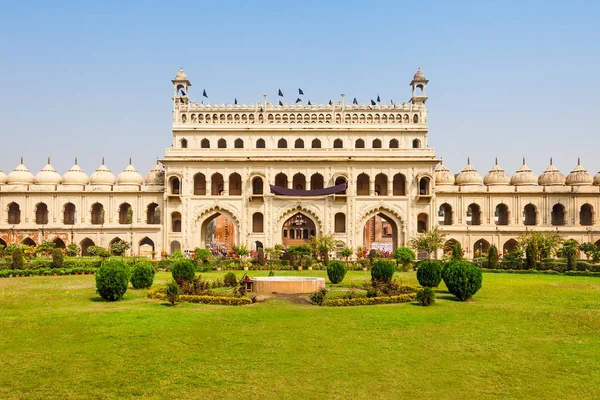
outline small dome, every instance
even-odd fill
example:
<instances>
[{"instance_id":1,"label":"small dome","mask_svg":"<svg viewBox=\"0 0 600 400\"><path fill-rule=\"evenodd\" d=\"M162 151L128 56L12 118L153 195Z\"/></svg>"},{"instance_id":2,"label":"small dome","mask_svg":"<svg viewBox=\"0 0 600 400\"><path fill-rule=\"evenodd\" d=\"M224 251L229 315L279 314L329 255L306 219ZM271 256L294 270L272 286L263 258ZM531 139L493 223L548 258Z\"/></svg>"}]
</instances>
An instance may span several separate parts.
<instances>
[{"instance_id":1,"label":"small dome","mask_svg":"<svg viewBox=\"0 0 600 400\"><path fill-rule=\"evenodd\" d=\"M599 171L595 177L594 176L593 185L595 185L600 186L600 173ZM1 174L0 175L0 183L1 181ZM1 170L0 172L1 173Z\"/></svg>"},{"instance_id":2,"label":"small dome","mask_svg":"<svg viewBox=\"0 0 600 400\"><path fill-rule=\"evenodd\" d=\"M591 174L589 174L587 170L581 166L579 158L578 160L578 164L572 172L567 176L566 180L566 184L570 186L576 186L593 185L594 179Z\"/></svg>"},{"instance_id":3,"label":"small dome","mask_svg":"<svg viewBox=\"0 0 600 400\"><path fill-rule=\"evenodd\" d=\"M10 173L8 174L7 179L7 183L10 185L29 185L34 183L35 179L32 173L25 167L23 163L23 159L21 159L21 163Z\"/></svg>"},{"instance_id":4,"label":"small dome","mask_svg":"<svg viewBox=\"0 0 600 400\"><path fill-rule=\"evenodd\" d=\"M494 186L509 185L510 181L510 177L508 175L498 164L498 160L496 158L496 163L495 165L484 178L484 184L487 186Z\"/></svg>"},{"instance_id":5,"label":"small dome","mask_svg":"<svg viewBox=\"0 0 600 400\"><path fill-rule=\"evenodd\" d=\"M90 181L91 185L106 185L113 186L116 182L116 178L111 172L104 164L104 158L102 164L95 172L90 175Z\"/></svg>"},{"instance_id":6,"label":"small dome","mask_svg":"<svg viewBox=\"0 0 600 400\"><path fill-rule=\"evenodd\" d=\"M510 183L511 185L520 186L537 186L538 182L538 177L529 169L525 163L525 159L523 157L523 163L522 165L511 178Z\"/></svg>"},{"instance_id":7,"label":"small dome","mask_svg":"<svg viewBox=\"0 0 600 400\"><path fill-rule=\"evenodd\" d=\"M130 162L126 169L123 170L118 176L117 181L119 185L126 186L141 186L143 183L143 179L141 175L133 166L130 158Z\"/></svg>"},{"instance_id":8,"label":"small dome","mask_svg":"<svg viewBox=\"0 0 600 400\"><path fill-rule=\"evenodd\" d=\"M443 186L450 185L455 185L455 178L447 167L443 166L443 160L434 171L435 181L435 185Z\"/></svg>"},{"instance_id":9,"label":"small dome","mask_svg":"<svg viewBox=\"0 0 600 400\"><path fill-rule=\"evenodd\" d=\"M84 172L77 164L77 159L75 159L75 163L72 168L63 175L63 185L69 186L72 185L79 185L86 186L89 182L89 178Z\"/></svg>"},{"instance_id":10,"label":"small dome","mask_svg":"<svg viewBox=\"0 0 600 400\"><path fill-rule=\"evenodd\" d=\"M418 81L424 81L426 80L425 76L421 70L420 71L420 67L419 67L417 72L414 75L413 80Z\"/></svg>"},{"instance_id":11,"label":"small dome","mask_svg":"<svg viewBox=\"0 0 600 400\"><path fill-rule=\"evenodd\" d=\"M181 67L179 71L178 71L174 80L177 81L184 81L188 80L188 78L186 74Z\"/></svg>"},{"instance_id":12,"label":"small dome","mask_svg":"<svg viewBox=\"0 0 600 400\"><path fill-rule=\"evenodd\" d=\"M0 171L0 185L3 185L7 183L7 176L1 169Z\"/></svg>"},{"instance_id":13,"label":"small dome","mask_svg":"<svg viewBox=\"0 0 600 400\"><path fill-rule=\"evenodd\" d=\"M554 166L551 157L550 163L546 170L541 174L538 180L538 184L541 186L565 186L565 176Z\"/></svg>"},{"instance_id":14,"label":"small dome","mask_svg":"<svg viewBox=\"0 0 600 400\"><path fill-rule=\"evenodd\" d=\"M476 185L482 185L482 178L480 174L472 167L470 163L470 159L468 159L468 164L459 174L456 178L456 183L461 186Z\"/></svg>"},{"instance_id":15,"label":"small dome","mask_svg":"<svg viewBox=\"0 0 600 400\"><path fill-rule=\"evenodd\" d=\"M60 185L62 181L62 178L52 166L50 163L50 159L48 159L48 164L35 176L34 183L40 185Z\"/></svg>"},{"instance_id":16,"label":"small dome","mask_svg":"<svg viewBox=\"0 0 600 400\"><path fill-rule=\"evenodd\" d=\"M146 175L145 180L145 184L148 186L164 186L165 179L165 174L163 169L157 163L155 167Z\"/></svg>"}]
</instances>

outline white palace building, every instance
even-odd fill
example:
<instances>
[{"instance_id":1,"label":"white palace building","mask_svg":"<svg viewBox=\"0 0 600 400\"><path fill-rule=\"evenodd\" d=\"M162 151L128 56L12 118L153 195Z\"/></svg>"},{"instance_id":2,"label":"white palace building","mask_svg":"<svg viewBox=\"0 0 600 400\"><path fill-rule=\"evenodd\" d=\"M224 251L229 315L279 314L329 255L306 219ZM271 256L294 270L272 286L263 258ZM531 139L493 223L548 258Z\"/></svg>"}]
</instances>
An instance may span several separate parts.
<instances>
[{"instance_id":1,"label":"white palace building","mask_svg":"<svg viewBox=\"0 0 600 400\"><path fill-rule=\"evenodd\" d=\"M600 206L600 174L594 178L579 163L566 177L551 164L538 178L524 163L511 177L497 164L483 177L469 164L455 177L428 146L427 80L420 70L413 76L411 100L400 104L357 105L344 99L328 105L274 105L265 99L251 105L203 105L188 99L191 83L181 69L174 79L172 146L144 178L131 164L116 176L103 164L89 176L76 164L62 176L49 164L34 176L22 163L7 175L0 172L0 244L38 244L44 240L55 241L60 248L72 242L81 246L84 254L90 245L106 246L119 239L132 243L131 253L158 257L178 249L188 250L207 246L221 251L242 243L250 249L302 243L314 235L333 234L340 246L389 249L406 245L411 237L439 225L449 239L461 243L470 258L494 244L503 252L514 249L517 237L527 230L552 230L582 242L600 242L600 228L595 212Z\"/></svg>"}]
</instances>

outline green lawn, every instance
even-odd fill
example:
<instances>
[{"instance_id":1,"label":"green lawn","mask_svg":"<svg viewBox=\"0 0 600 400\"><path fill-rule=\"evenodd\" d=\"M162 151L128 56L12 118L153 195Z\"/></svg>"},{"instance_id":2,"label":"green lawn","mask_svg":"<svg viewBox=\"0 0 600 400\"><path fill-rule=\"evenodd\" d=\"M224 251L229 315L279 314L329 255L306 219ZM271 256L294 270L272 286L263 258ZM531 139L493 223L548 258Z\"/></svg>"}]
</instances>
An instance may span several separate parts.
<instances>
[{"instance_id":1,"label":"green lawn","mask_svg":"<svg viewBox=\"0 0 600 400\"><path fill-rule=\"evenodd\" d=\"M407 304L330 308L277 300L240 307L179 304L175 308L145 297L145 291L129 289L123 301L112 303L102 302L95 293L93 276L40 277L0 279L0 399L142 398L247 399L477 399L499 398L600 399L600 278L532 275L484 274L484 286L471 303L456 302L440 287L436 304L428 308ZM345 282L368 279L368 272L349 272ZM397 274L407 284L416 285L414 273ZM308 276L325 276L325 272L306 271L286 273ZM156 283L163 284L170 276L159 272ZM222 277L225 272L203 274L210 279ZM251 272L255 277L267 272Z\"/></svg>"}]
</instances>

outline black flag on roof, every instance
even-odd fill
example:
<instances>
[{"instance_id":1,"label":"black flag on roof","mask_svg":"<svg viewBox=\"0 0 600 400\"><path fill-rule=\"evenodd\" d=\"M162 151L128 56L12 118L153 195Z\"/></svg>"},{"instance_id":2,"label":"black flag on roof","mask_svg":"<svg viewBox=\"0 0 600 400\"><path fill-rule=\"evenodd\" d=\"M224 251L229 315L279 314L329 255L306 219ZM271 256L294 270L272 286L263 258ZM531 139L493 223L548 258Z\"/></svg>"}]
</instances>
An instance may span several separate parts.
<instances>
[{"instance_id":1,"label":"black flag on roof","mask_svg":"<svg viewBox=\"0 0 600 400\"><path fill-rule=\"evenodd\" d=\"M355 105L359 105L358 104L356 97L355 97L353 101L354 106Z\"/></svg>"},{"instance_id":2,"label":"black flag on roof","mask_svg":"<svg viewBox=\"0 0 600 400\"><path fill-rule=\"evenodd\" d=\"M380 97L378 94L377 98L377 102L381 102Z\"/></svg>"},{"instance_id":3,"label":"black flag on roof","mask_svg":"<svg viewBox=\"0 0 600 400\"><path fill-rule=\"evenodd\" d=\"M237 98L235 98L234 103L236 106L238 103Z\"/></svg>"},{"instance_id":4,"label":"black flag on roof","mask_svg":"<svg viewBox=\"0 0 600 400\"><path fill-rule=\"evenodd\" d=\"M281 106L283 106L283 104L281 100L279 102L280 107Z\"/></svg>"},{"instance_id":5,"label":"black flag on roof","mask_svg":"<svg viewBox=\"0 0 600 400\"><path fill-rule=\"evenodd\" d=\"M283 93L282 93L281 89L279 89L278 94L280 97L283 97Z\"/></svg>"},{"instance_id":6,"label":"black flag on roof","mask_svg":"<svg viewBox=\"0 0 600 400\"><path fill-rule=\"evenodd\" d=\"M375 101L371 99L371 105L374 106L376 105L376 102Z\"/></svg>"},{"instance_id":7,"label":"black flag on roof","mask_svg":"<svg viewBox=\"0 0 600 400\"><path fill-rule=\"evenodd\" d=\"M304 95L304 91L303 93L302 89L298 88L300 89L298 89L299 95Z\"/></svg>"},{"instance_id":8,"label":"black flag on roof","mask_svg":"<svg viewBox=\"0 0 600 400\"><path fill-rule=\"evenodd\" d=\"M309 98L308 105L312 105L310 100Z\"/></svg>"},{"instance_id":9,"label":"black flag on roof","mask_svg":"<svg viewBox=\"0 0 600 400\"><path fill-rule=\"evenodd\" d=\"M206 91L207 90L203 90L203 97L209 98L208 97Z\"/></svg>"},{"instance_id":10,"label":"black flag on roof","mask_svg":"<svg viewBox=\"0 0 600 400\"><path fill-rule=\"evenodd\" d=\"M296 104L302 101L302 99L301 98L297 98L296 103L295 101Z\"/></svg>"}]
</instances>

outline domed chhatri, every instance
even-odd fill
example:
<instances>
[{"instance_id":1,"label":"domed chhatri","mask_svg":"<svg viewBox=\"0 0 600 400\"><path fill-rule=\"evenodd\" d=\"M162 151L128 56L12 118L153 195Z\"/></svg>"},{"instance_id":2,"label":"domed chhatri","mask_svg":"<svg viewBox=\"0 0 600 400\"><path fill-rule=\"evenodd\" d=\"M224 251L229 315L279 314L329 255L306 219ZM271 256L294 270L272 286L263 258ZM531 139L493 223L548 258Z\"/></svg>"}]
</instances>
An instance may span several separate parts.
<instances>
[{"instance_id":1,"label":"domed chhatri","mask_svg":"<svg viewBox=\"0 0 600 400\"><path fill-rule=\"evenodd\" d=\"M157 162L156 166L151 170L149 172L145 177L145 184L148 186L164 186L165 179L165 175L164 171Z\"/></svg>"},{"instance_id":2,"label":"domed chhatri","mask_svg":"<svg viewBox=\"0 0 600 400\"><path fill-rule=\"evenodd\" d=\"M50 160L48 157L48 162L46 166L35 176L34 183L37 185L60 185L62 182L62 178L60 174L52 167Z\"/></svg>"},{"instance_id":3,"label":"domed chhatri","mask_svg":"<svg viewBox=\"0 0 600 400\"><path fill-rule=\"evenodd\" d=\"M143 183L143 179L141 175L137 170L133 167L131 157L128 166L118 175L117 180L118 185L123 186L141 186Z\"/></svg>"},{"instance_id":4,"label":"domed chhatri","mask_svg":"<svg viewBox=\"0 0 600 400\"><path fill-rule=\"evenodd\" d=\"M600 186L600 172L598 172L594 178L593 183L593 185ZM0 174L0 178L1 180L1 176ZM1 174L1 170L0 172Z\"/></svg>"},{"instance_id":5,"label":"domed chhatri","mask_svg":"<svg viewBox=\"0 0 600 400\"><path fill-rule=\"evenodd\" d=\"M426 78L424 74L419 67L417 72L414 75L413 80L416 81L426 81Z\"/></svg>"},{"instance_id":6,"label":"domed chhatri","mask_svg":"<svg viewBox=\"0 0 600 400\"><path fill-rule=\"evenodd\" d=\"M578 163L574 170L567 176L566 180L566 184L570 186L583 186L592 185L594 182L594 177L590 174L589 174L587 170L581 166L580 159L578 159Z\"/></svg>"},{"instance_id":7,"label":"domed chhatri","mask_svg":"<svg viewBox=\"0 0 600 400\"><path fill-rule=\"evenodd\" d=\"M510 181L510 177L508 175L498 164L498 160L496 158L495 165L484 178L484 184L487 186L504 186L509 185Z\"/></svg>"},{"instance_id":8,"label":"domed chhatri","mask_svg":"<svg viewBox=\"0 0 600 400\"><path fill-rule=\"evenodd\" d=\"M456 178L456 184L463 186L469 186L473 185L482 186L482 178L480 174L472 167L470 162L470 158L468 158L468 163L466 167L461 171Z\"/></svg>"},{"instance_id":9,"label":"domed chhatri","mask_svg":"<svg viewBox=\"0 0 600 400\"><path fill-rule=\"evenodd\" d=\"M516 186L538 186L538 178L526 164L525 162L525 158L523 158L523 163L522 165L511 178L510 184Z\"/></svg>"},{"instance_id":10,"label":"domed chhatri","mask_svg":"<svg viewBox=\"0 0 600 400\"><path fill-rule=\"evenodd\" d=\"M177 73L174 80L177 81L187 81L188 79L187 75L183 70L181 67L180 69Z\"/></svg>"},{"instance_id":11,"label":"domed chhatri","mask_svg":"<svg viewBox=\"0 0 600 400\"><path fill-rule=\"evenodd\" d=\"M78 165L77 157L75 159L75 163L72 168L63 175L63 185L68 186L83 186L88 185L89 181L89 177L85 173Z\"/></svg>"},{"instance_id":12,"label":"domed chhatri","mask_svg":"<svg viewBox=\"0 0 600 400\"><path fill-rule=\"evenodd\" d=\"M552 158L550 158L550 163L546 170L541 174L538 180L538 184L541 186L565 186L565 177L553 164Z\"/></svg>"},{"instance_id":13,"label":"domed chhatri","mask_svg":"<svg viewBox=\"0 0 600 400\"><path fill-rule=\"evenodd\" d=\"M33 174L24 166L23 162L23 158L21 158L21 162L12 172L8 174L7 179L7 183L10 185L29 185L34 184L35 178Z\"/></svg>"},{"instance_id":14,"label":"domed chhatri","mask_svg":"<svg viewBox=\"0 0 600 400\"><path fill-rule=\"evenodd\" d=\"M96 185L113 186L116 182L116 177L111 172L104 164L104 159L102 159L102 163L100 167L93 173L92 173L90 177L90 181L91 185Z\"/></svg>"},{"instance_id":15,"label":"domed chhatri","mask_svg":"<svg viewBox=\"0 0 600 400\"><path fill-rule=\"evenodd\" d=\"M7 176L1 169L0 171L0 185L5 185L7 182Z\"/></svg>"}]
</instances>

